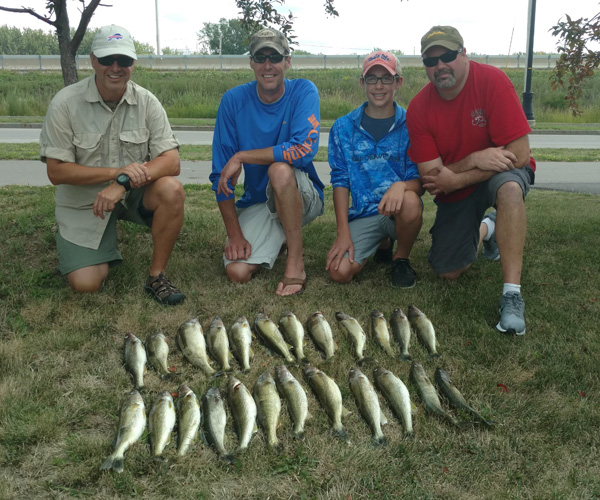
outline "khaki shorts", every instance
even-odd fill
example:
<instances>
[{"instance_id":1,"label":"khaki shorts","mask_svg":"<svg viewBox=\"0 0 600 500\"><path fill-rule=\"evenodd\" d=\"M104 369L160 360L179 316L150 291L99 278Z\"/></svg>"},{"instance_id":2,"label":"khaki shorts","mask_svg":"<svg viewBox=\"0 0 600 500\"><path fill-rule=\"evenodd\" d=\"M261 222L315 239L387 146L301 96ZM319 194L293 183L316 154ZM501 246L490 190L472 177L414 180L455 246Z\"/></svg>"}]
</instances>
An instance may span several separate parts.
<instances>
[{"instance_id":1,"label":"khaki shorts","mask_svg":"<svg viewBox=\"0 0 600 500\"><path fill-rule=\"evenodd\" d=\"M257 264L268 269L272 268L280 252L282 246L286 240L282 225L275 210L275 205L272 188L270 182L267 186L267 201L244 208L237 208L237 216L244 236L251 246L251 254L248 260L230 261L223 254L224 266L234 262L242 262L250 264ZM314 186L307 173L294 168L298 187L300 192L303 205L302 222L303 227L324 213L324 204L318 191Z\"/></svg>"},{"instance_id":2,"label":"khaki shorts","mask_svg":"<svg viewBox=\"0 0 600 500\"><path fill-rule=\"evenodd\" d=\"M112 212L98 249L92 249L77 245L64 239L58 231L56 238L57 247L59 256L59 271L64 275L82 268L100 264L108 263L110 267L120 264L123 259L118 247L116 226L119 219L126 220L134 223L151 227L153 213L143 206L143 196L145 192L145 186L131 191L127 199L127 209L120 202Z\"/></svg>"}]
</instances>

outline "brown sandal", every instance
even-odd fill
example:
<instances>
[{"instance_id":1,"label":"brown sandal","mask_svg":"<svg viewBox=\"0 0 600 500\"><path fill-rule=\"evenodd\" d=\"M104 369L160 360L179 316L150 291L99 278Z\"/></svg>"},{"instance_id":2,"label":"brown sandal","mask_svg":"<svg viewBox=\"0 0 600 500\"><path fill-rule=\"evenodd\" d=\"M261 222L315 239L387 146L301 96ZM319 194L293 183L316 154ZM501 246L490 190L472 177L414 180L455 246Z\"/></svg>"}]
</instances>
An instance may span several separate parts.
<instances>
[{"instance_id":1,"label":"brown sandal","mask_svg":"<svg viewBox=\"0 0 600 500\"><path fill-rule=\"evenodd\" d=\"M289 296L293 296L302 294L305 290L306 288L306 278L302 279L303 278L291 278L284 275L282 279L279 281L285 286L298 285L302 286L300 290L294 294L287 295Z\"/></svg>"}]
</instances>

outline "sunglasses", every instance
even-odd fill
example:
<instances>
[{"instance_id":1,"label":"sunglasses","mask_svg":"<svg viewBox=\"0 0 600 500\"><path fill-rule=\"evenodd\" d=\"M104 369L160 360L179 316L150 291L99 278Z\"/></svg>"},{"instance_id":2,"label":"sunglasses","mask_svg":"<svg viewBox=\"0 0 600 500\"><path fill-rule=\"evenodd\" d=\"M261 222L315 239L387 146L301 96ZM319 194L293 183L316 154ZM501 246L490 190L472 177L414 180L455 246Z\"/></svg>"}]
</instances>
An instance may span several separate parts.
<instances>
[{"instance_id":1,"label":"sunglasses","mask_svg":"<svg viewBox=\"0 0 600 500\"><path fill-rule=\"evenodd\" d=\"M363 81L367 84L374 85L381 81L381 83L385 85L389 85L394 83L398 77L397 75L387 75L380 77L373 75L368 75L363 77Z\"/></svg>"},{"instance_id":2,"label":"sunglasses","mask_svg":"<svg viewBox=\"0 0 600 500\"><path fill-rule=\"evenodd\" d=\"M250 57L256 62L259 63L264 63L269 58L270 62L276 64L281 62L286 56L284 56L278 53L273 53L269 55L262 54L258 53L260 54L255 54Z\"/></svg>"},{"instance_id":3,"label":"sunglasses","mask_svg":"<svg viewBox=\"0 0 600 500\"><path fill-rule=\"evenodd\" d=\"M433 67L437 66L440 60L444 63L449 63L455 60L460 52L462 51L462 48L457 49L459 50L448 51L444 53L438 57L427 57L423 58L423 64L427 67Z\"/></svg>"},{"instance_id":4,"label":"sunglasses","mask_svg":"<svg viewBox=\"0 0 600 500\"><path fill-rule=\"evenodd\" d=\"M107 56L96 59L102 66L112 66L115 61L116 61L119 67L127 68L133 66L133 58L126 56L121 55L117 56L111 55L112 56Z\"/></svg>"}]
</instances>

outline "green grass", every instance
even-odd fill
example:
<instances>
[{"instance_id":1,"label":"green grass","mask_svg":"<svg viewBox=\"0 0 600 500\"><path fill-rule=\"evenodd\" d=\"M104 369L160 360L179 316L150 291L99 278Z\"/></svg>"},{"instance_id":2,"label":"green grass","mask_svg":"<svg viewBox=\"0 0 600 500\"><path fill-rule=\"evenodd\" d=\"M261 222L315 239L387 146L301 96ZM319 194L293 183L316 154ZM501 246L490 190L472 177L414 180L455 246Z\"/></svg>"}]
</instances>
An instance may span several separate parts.
<instances>
[{"instance_id":1,"label":"green grass","mask_svg":"<svg viewBox=\"0 0 600 500\"><path fill-rule=\"evenodd\" d=\"M538 161L573 162L579 162L600 161L600 149L575 149L553 148L532 149L532 155ZM0 158L4 160L39 160L39 143L0 143ZM189 161L210 161L212 158L212 147L209 145L182 145L180 149L180 156L182 160ZM326 162L328 155L328 146L320 146L314 161L322 162Z\"/></svg>"},{"instance_id":2,"label":"green grass","mask_svg":"<svg viewBox=\"0 0 600 500\"><path fill-rule=\"evenodd\" d=\"M331 190L326 191L326 214L304 229L308 289L301 297L279 298L273 292L285 266L280 259L272 271L261 271L246 285L233 285L224 277L221 254L226 235L213 194L207 186L187 185L185 222L167 272L188 296L183 306L162 308L144 295L142 285L149 267L152 245L148 230L124 223L118 227L124 263L112 270L102 292L82 296L71 291L56 271L54 188L0 187L0 252L3 257L3 278L0 284L0 498L129 497L224 499L365 499L428 498L469 499L598 498L600 494L600 466L598 460L600 414L598 366L600 339L598 226L600 222L600 196L534 190L527 196L528 228L522 283L526 303L527 333L521 338L503 336L494 330L501 289L501 270L498 262L479 261L457 283L440 282L426 263L435 205L425 196L424 225L411 257L420 279L410 291L391 289L385 269L369 262L354 283L335 285L324 272L326 254L336 234ZM187 457L175 462L173 443L167 449L168 465L151 461L146 436L126 454L124 474L100 473L99 466L111 449L120 400L132 384L122 365L123 336L130 331L142 338L160 328L172 339L179 325L197 316L205 329L216 314L229 326L240 313L252 318L261 310L275 319L288 308L303 321L319 309L330 322L340 349L332 362L325 364L309 339L305 351L310 361L336 379L351 415L344 419L353 443L349 447L328 436L328 421L311 392L306 443L292 441L289 417L284 406L278 434L285 447L279 454L267 450L262 430L253 438L248 451L231 468L217 461L214 453L198 440ZM401 425L382 404L391 423L383 429L390 443L385 448L371 448L369 430L359 416L346 379L352 362L350 346L335 323L334 312L341 310L357 318L366 328L371 309L380 309L388 319L396 306L404 309L414 302L435 324L442 358L431 361L413 337L410 354L423 363L431 378L436 366L443 366L470 403L499 424L491 432L478 426L459 432L426 413L408 377L408 364L385 357L370 340L365 352L407 382L416 409L414 442L401 441ZM185 362L171 342L170 362L200 397L213 383L223 388L225 379L210 380ZM250 388L260 373L282 362L256 341L251 373L236 375ZM147 408L159 390L176 391L176 385L164 383L151 371L145 376ZM232 450L236 442L229 419L226 446ZM305 387L297 367L291 369ZM371 365L363 369L372 378Z\"/></svg>"}]
</instances>

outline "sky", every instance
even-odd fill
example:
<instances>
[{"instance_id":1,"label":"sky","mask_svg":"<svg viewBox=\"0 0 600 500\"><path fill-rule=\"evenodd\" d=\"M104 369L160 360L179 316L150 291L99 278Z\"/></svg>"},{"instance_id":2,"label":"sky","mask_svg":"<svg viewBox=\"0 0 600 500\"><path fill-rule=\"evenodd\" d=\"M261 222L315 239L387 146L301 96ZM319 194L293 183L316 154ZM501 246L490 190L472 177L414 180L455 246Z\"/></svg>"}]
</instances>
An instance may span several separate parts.
<instances>
[{"instance_id":1,"label":"sky","mask_svg":"<svg viewBox=\"0 0 600 500\"><path fill-rule=\"evenodd\" d=\"M277 9L286 15L291 11L296 19L294 29L299 48L315 54L367 54L375 48L399 50L408 55L419 54L420 37L435 25L451 25L458 29L463 37L467 52L490 55L524 53L527 49L529 0L379 0L373 4L363 0L333 0L340 17L326 17L324 9L324 0L288 0ZM198 50L197 34L207 22L217 23L220 18L232 19L239 16L234 0L106 0L102 3L112 7L98 7L89 27L95 28L112 23L125 27L137 41L157 47L156 7L158 11L158 28L161 48L167 47L192 52ZM557 39L548 30L567 14L572 18L591 17L600 11L600 0L536 0L534 46L534 52L556 52ZM27 14L0 12L0 24L22 28L27 27L46 30L44 23ZM33 7L39 14L44 14L45 0L0 0L0 5L10 7ZM70 0L70 18L73 26L79 19L79 0Z\"/></svg>"}]
</instances>

